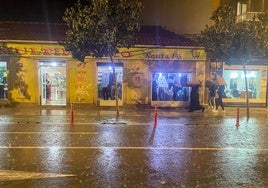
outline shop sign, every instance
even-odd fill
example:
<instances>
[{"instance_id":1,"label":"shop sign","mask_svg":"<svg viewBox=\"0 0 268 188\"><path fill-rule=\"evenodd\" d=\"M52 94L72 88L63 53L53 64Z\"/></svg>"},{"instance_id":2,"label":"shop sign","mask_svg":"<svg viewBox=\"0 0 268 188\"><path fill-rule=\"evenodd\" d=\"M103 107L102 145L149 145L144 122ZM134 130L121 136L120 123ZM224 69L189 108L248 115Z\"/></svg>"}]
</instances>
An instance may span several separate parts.
<instances>
[{"instance_id":1,"label":"shop sign","mask_svg":"<svg viewBox=\"0 0 268 188\"><path fill-rule=\"evenodd\" d=\"M64 48L56 47L43 47L39 48L35 47L0 47L0 54L13 55L31 56L41 55L46 56L50 55L59 56L70 56L71 54L70 52L65 50Z\"/></svg>"},{"instance_id":2,"label":"shop sign","mask_svg":"<svg viewBox=\"0 0 268 188\"><path fill-rule=\"evenodd\" d=\"M119 52L113 56L116 58L138 59L157 60L206 60L206 56L204 50L200 49L186 49L165 48L161 49L151 48L120 48ZM0 47L0 54L7 55L35 56L57 56L70 57L72 52L65 50L64 46L56 45L40 45L36 44L36 45L8 43L7 47Z\"/></svg>"},{"instance_id":3,"label":"shop sign","mask_svg":"<svg viewBox=\"0 0 268 188\"><path fill-rule=\"evenodd\" d=\"M173 53L169 54L161 53L151 53L149 52L145 54L145 58L148 59L170 59L175 60L182 59L182 57L180 53Z\"/></svg>"},{"instance_id":4,"label":"shop sign","mask_svg":"<svg viewBox=\"0 0 268 188\"><path fill-rule=\"evenodd\" d=\"M198 49L199 50L193 49L154 49L146 48L140 49L142 48L136 48L126 49L122 48L115 56L117 58L139 59L156 60L205 60L206 56L204 50Z\"/></svg>"}]
</instances>

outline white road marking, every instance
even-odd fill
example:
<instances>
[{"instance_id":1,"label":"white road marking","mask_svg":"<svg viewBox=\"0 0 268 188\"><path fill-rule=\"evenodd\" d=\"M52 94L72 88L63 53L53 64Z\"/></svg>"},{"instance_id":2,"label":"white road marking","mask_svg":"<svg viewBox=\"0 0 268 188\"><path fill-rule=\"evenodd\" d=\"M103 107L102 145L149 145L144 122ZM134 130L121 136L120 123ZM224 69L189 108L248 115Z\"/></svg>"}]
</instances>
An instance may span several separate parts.
<instances>
[{"instance_id":1,"label":"white road marking","mask_svg":"<svg viewBox=\"0 0 268 188\"><path fill-rule=\"evenodd\" d=\"M65 174L49 173L31 172L22 171L6 170L0 170L0 181L8 181L19 180L32 179L36 179L53 178L65 177L69 177L76 176L73 174Z\"/></svg>"},{"instance_id":2,"label":"white road marking","mask_svg":"<svg viewBox=\"0 0 268 188\"><path fill-rule=\"evenodd\" d=\"M0 132L0 134L32 134L30 135L39 134L62 134L77 135L97 135L100 133L96 132L55 132L49 131L51 132Z\"/></svg>"},{"instance_id":3,"label":"white road marking","mask_svg":"<svg viewBox=\"0 0 268 188\"><path fill-rule=\"evenodd\" d=\"M74 149L93 150L103 150L107 149L126 150L180 150L199 151L239 151L264 152L268 152L268 148L235 148L231 147L223 148L211 148L203 147L205 148L199 147L194 148L188 147L141 147L116 147L110 146L112 147L106 147L102 146L98 147L97 146L79 147L73 146L75 147L69 146L0 146L0 149Z\"/></svg>"},{"instance_id":4,"label":"white road marking","mask_svg":"<svg viewBox=\"0 0 268 188\"><path fill-rule=\"evenodd\" d=\"M152 122L146 122L148 123L140 122L142 123L136 122L91 122L87 123L83 122L75 122L73 123L75 124L71 125L71 123L65 122L0 122L0 125L12 125L16 124L21 125L35 124L42 125L65 125L70 126L82 125L86 125L105 126L116 126L120 125L125 126L153 126L154 124L153 120ZM192 123L179 123L159 122L158 121L157 126L188 126L186 127L195 126L207 126L205 127L211 126L215 127L217 124L217 126L221 126L222 125L221 123L213 124L208 124L202 123L204 124ZM235 127L235 119L233 125L227 124L223 124L226 126L231 126ZM240 122L240 127L243 123L244 125L244 122ZM267 126L264 121L264 123L260 125L262 125Z\"/></svg>"}]
</instances>

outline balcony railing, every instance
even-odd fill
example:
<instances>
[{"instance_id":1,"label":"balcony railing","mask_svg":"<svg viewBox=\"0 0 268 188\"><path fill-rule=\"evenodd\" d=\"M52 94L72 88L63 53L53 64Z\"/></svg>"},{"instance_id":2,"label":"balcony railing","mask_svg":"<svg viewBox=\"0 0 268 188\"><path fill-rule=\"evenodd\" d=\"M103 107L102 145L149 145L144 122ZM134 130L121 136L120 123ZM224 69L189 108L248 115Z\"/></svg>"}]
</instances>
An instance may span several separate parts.
<instances>
[{"instance_id":1,"label":"balcony railing","mask_svg":"<svg viewBox=\"0 0 268 188\"><path fill-rule=\"evenodd\" d=\"M256 20L258 20L257 17L260 12L247 12L243 14L237 16L236 21L236 22L240 22L253 20L254 16Z\"/></svg>"}]
</instances>

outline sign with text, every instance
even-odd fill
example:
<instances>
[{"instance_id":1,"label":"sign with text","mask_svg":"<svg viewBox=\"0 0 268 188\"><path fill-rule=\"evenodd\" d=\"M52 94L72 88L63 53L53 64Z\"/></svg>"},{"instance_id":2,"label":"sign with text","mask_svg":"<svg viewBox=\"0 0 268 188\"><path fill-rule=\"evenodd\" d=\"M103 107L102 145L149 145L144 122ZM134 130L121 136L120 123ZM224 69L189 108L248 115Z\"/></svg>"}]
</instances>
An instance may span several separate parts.
<instances>
[{"instance_id":1,"label":"sign with text","mask_svg":"<svg viewBox=\"0 0 268 188\"><path fill-rule=\"evenodd\" d=\"M144 48L120 48L118 53L114 55L114 58L119 59L134 59L157 60L175 60L206 61L206 55L203 49L189 48L164 48L166 47L160 48ZM59 45L33 44L28 44L8 43L7 46L0 47L0 54L10 55L27 56L38 56L59 57L71 57L71 52L64 49L64 47ZM89 55L87 58L94 58Z\"/></svg>"}]
</instances>

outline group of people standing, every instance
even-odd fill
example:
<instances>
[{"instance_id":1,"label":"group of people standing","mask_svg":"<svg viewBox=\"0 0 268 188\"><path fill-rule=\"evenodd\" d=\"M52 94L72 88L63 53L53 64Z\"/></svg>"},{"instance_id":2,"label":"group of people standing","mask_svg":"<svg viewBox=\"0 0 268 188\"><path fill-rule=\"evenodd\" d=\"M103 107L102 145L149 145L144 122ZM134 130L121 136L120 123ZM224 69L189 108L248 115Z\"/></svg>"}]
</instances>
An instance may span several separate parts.
<instances>
[{"instance_id":1,"label":"group of people standing","mask_svg":"<svg viewBox=\"0 0 268 188\"><path fill-rule=\"evenodd\" d=\"M114 74L109 72L107 73L102 73L102 75L100 85L102 93L101 93L103 100L114 100L115 98L115 77L116 79L116 83L118 94L118 99L121 99L122 97L122 75L121 73L117 73L115 74L116 76L114 77Z\"/></svg>"},{"instance_id":2,"label":"group of people standing","mask_svg":"<svg viewBox=\"0 0 268 188\"><path fill-rule=\"evenodd\" d=\"M224 112L224 107L223 103L222 98L225 97L225 89L226 83L223 77L219 75L213 75L212 79L206 81L206 86L209 90L209 99L208 101L209 107L213 112L217 112L218 108L221 107L221 108ZM200 106L199 97L199 88L201 85L201 81L196 81L188 83L188 86L191 87L190 99L189 112L192 112L196 110L200 110L203 112L205 109L206 108L201 105Z\"/></svg>"},{"instance_id":3,"label":"group of people standing","mask_svg":"<svg viewBox=\"0 0 268 188\"><path fill-rule=\"evenodd\" d=\"M220 76L214 75L214 77L210 80L207 81L206 86L209 90L209 98L208 102L209 106L212 111L217 112L217 111L220 106L222 110L224 110L224 106L222 100L223 97L225 97L225 89L226 83L224 79Z\"/></svg>"}]
</instances>

